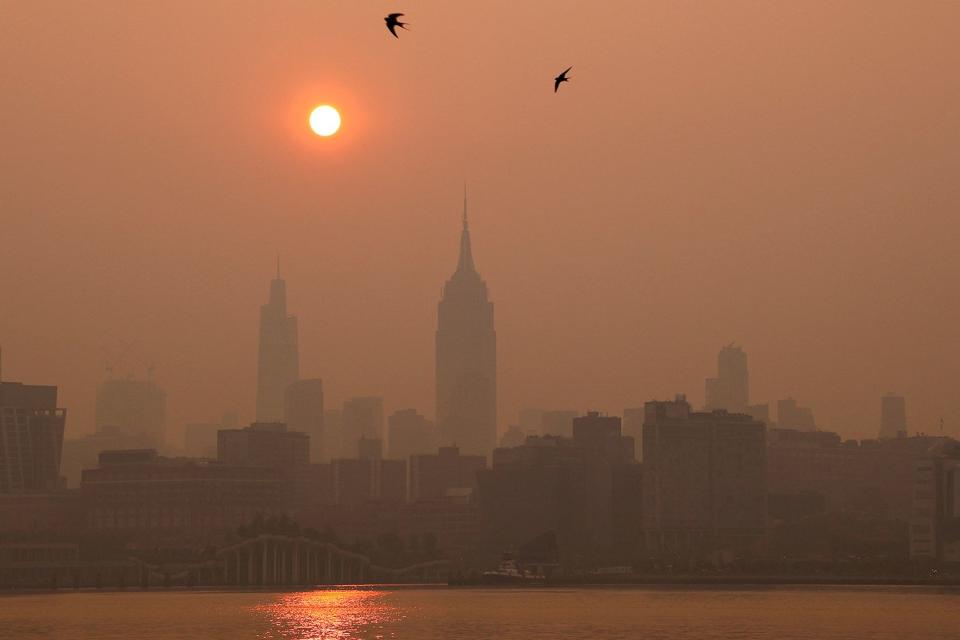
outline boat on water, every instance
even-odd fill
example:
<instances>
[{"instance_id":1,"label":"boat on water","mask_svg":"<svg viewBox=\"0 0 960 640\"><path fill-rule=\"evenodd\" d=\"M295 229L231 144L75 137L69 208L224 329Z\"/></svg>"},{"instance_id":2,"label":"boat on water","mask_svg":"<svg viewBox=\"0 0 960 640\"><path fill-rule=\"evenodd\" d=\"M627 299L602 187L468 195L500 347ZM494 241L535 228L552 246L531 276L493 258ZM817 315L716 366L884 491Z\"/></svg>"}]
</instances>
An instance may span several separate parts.
<instances>
[{"instance_id":1,"label":"boat on water","mask_svg":"<svg viewBox=\"0 0 960 640\"><path fill-rule=\"evenodd\" d=\"M544 575L527 570L510 555L508 554L502 558L497 570L483 572L482 577L482 582L488 584L517 584L530 583L532 584L541 583L546 580Z\"/></svg>"}]
</instances>

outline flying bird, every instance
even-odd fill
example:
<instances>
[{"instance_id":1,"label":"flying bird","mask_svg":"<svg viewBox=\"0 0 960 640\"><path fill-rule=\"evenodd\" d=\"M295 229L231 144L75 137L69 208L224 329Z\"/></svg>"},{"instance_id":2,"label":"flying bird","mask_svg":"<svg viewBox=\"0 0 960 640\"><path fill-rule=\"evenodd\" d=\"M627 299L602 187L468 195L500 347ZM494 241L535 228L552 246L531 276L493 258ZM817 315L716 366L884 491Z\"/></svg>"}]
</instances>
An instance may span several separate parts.
<instances>
[{"instance_id":1,"label":"flying bird","mask_svg":"<svg viewBox=\"0 0 960 640\"><path fill-rule=\"evenodd\" d=\"M384 18L388 30L397 38L399 37L394 29L398 26L405 29L407 28L407 24L399 21L400 16L401 17L405 15L402 13L393 13Z\"/></svg>"},{"instance_id":2,"label":"flying bird","mask_svg":"<svg viewBox=\"0 0 960 640\"><path fill-rule=\"evenodd\" d=\"M566 75L573 67L569 67L558 76L555 79L555 93L556 93L561 83L565 82L569 82L569 78L566 77Z\"/></svg>"}]
</instances>

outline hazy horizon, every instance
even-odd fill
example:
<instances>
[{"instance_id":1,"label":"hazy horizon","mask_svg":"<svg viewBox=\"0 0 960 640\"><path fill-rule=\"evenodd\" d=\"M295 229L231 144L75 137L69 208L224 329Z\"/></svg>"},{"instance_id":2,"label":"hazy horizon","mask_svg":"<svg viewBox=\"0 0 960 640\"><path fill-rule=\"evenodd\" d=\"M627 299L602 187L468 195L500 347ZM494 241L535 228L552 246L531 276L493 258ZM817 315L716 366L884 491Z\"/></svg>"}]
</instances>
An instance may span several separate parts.
<instances>
[{"instance_id":1,"label":"hazy horizon","mask_svg":"<svg viewBox=\"0 0 960 640\"><path fill-rule=\"evenodd\" d=\"M468 183L473 254L496 309L500 430L524 407L609 411L683 393L699 408L720 347L734 341L748 352L753 404L791 396L814 410L819 426L852 437L875 437L883 392L904 394L910 430L960 436L960 402L953 390L960 373L958 232L960 5L947 3L850 2L839 5L732 3L489 3L480 10L443 3L221 2L200 3L0 2L0 183L3 380L59 386L70 438L92 431L95 388L105 378L103 349L137 341L117 375L156 364L156 379L168 393L168 432L177 444L185 422L213 421L230 408L248 423L254 416L258 318L280 253L291 313L299 317L301 378L323 377L328 407L350 396L382 395L387 413L407 407L434 414L434 336L440 288L456 267L463 183ZM344 128L329 140L311 135L305 119L322 102L340 108ZM384 31L382 15L403 10L412 28L396 40ZM571 64L570 82L554 95L552 78Z\"/></svg>"}]
</instances>

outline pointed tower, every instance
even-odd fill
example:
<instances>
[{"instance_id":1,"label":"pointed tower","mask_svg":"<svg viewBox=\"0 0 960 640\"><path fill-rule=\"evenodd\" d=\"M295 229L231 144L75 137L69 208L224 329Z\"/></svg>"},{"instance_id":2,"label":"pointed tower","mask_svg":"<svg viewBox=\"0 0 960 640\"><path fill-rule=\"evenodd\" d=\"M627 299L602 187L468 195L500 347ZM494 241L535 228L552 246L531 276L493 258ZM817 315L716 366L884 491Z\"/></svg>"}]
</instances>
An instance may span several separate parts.
<instances>
[{"instance_id":1,"label":"pointed tower","mask_svg":"<svg viewBox=\"0 0 960 640\"><path fill-rule=\"evenodd\" d=\"M261 306L258 367L256 417L259 422L281 422L284 418L284 395L287 387L299 379L298 334L296 316L287 316L286 293L285 281L280 277L280 265L278 256L276 278L271 281L269 302Z\"/></svg>"},{"instance_id":2,"label":"pointed tower","mask_svg":"<svg viewBox=\"0 0 960 640\"><path fill-rule=\"evenodd\" d=\"M465 195L459 258L456 271L446 283L438 307L438 328L436 334L436 417L440 432L442 445L457 445L464 454L490 455L496 441L496 336L494 326L494 305L488 298L487 286L476 270L473 260Z\"/></svg>"}]
</instances>

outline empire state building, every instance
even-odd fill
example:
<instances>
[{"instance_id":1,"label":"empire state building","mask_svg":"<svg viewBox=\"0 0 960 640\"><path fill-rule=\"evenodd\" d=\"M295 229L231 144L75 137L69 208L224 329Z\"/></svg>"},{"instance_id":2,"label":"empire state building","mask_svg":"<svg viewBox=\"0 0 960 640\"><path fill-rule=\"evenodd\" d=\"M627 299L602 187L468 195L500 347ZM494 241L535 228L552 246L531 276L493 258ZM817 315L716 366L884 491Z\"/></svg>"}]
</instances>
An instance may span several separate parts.
<instances>
[{"instance_id":1,"label":"empire state building","mask_svg":"<svg viewBox=\"0 0 960 640\"><path fill-rule=\"evenodd\" d=\"M436 417L443 445L457 445L462 453L489 455L496 444L496 336L494 328L494 304L488 300L487 286L475 269L472 255L465 197L459 259L456 271L445 284L438 307L438 328L436 334Z\"/></svg>"}]
</instances>

